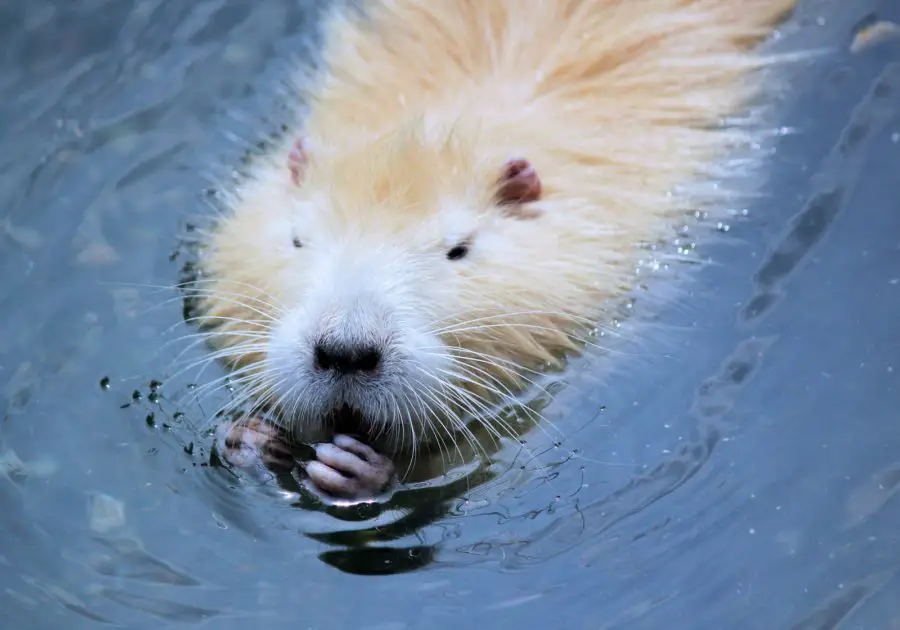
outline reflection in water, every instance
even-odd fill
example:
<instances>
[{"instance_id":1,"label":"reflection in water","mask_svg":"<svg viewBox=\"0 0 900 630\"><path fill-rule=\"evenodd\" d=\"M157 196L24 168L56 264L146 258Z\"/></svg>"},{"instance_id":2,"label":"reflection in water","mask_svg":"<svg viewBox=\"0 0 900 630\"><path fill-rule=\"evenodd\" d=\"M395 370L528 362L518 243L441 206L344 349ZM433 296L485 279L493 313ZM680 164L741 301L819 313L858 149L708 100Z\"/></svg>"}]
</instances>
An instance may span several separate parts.
<instances>
[{"instance_id":1,"label":"reflection in water","mask_svg":"<svg viewBox=\"0 0 900 630\"><path fill-rule=\"evenodd\" d=\"M435 548L428 546L419 546L400 549L392 548L369 548L354 550L332 550L322 553L319 557L329 565L346 572L361 575L390 575L418 570L429 564L433 559Z\"/></svg>"},{"instance_id":2,"label":"reflection in water","mask_svg":"<svg viewBox=\"0 0 900 630\"><path fill-rule=\"evenodd\" d=\"M285 115L277 88L288 60L302 49L320 1L199 0L192 3L33 0L0 4L0 238L0 298L5 327L0 341L0 609L9 627L195 627L212 620L217 628L437 628L469 623L499 627L740 629L899 628L898 534L900 354L893 313L900 309L897 189L900 40L888 38L849 50L855 28L900 19L900 9L888 3L808 1L791 34L817 46L845 41L848 48L813 63L795 83L801 99L786 115L773 159L772 192L731 225L723 247L697 250L717 263L698 270L689 300L662 313L643 313L639 294L633 313L645 331L638 343L609 341L615 372L593 354L575 363L553 395L530 400L546 431L521 423L521 439L494 443L486 460L470 458L446 478L421 480L382 503L346 508L316 504L286 478L267 483L229 470L215 456L209 420L229 398L228 389L208 386L225 374L199 348L173 341L191 333L179 294L169 289L191 257L176 232L189 242L231 169Z\"/></svg>"},{"instance_id":3,"label":"reflection in water","mask_svg":"<svg viewBox=\"0 0 900 630\"><path fill-rule=\"evenodd\" d=\"M584 506L575 505L574 509L554 518L549 525L531 534L527 540L508 541L501 539L493 541L486 540L455 550L445 562L454 562L465 565L484 562L497 563L507 570L520 569L532 564L541 564L553 557L568 553L575 547L594 544L601 539L604 533L624 520L646 509L675 491L697 474L711 455L720 436L713 430L699 443L681 445L677 454L670 459L660 463L652 470L631 480L602 499ZM591 557L597 553L589 550L580 557L588 565L592 564Z\"/></svg>"},{"instance_id":4,"label":"reflection in water","mask_svg":"<svg viewBox=\"0 0 900 630\"><path fill-rule=\"evenodd\" d=\"M849 123L826 160L816 179L818 186L802 210L793 219L787 231L754 275L759 292L742 310L743 320L758 319L774 305L779 287L824 237L846 202L864 164L871 138L884 130L885 126L890 123L900 105L900 63L890 63L880 74L867 94L856 106Z\"/></svg>"}]
</instances>

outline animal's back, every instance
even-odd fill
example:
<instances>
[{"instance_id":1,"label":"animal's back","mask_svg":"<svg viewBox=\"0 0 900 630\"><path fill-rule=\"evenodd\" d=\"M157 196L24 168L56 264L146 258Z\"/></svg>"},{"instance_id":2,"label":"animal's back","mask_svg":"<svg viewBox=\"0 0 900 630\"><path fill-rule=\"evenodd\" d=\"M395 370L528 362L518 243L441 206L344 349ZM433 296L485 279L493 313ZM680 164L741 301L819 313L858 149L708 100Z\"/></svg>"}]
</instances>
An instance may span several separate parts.
<instances>
[{"instance_id":1,"label":"animal's back","mask_svg":"<svg viewBox=\"0 0 900 630\"><path fill-rule=\"evenodd\" d=\"M367 3L364 15L346 12L329 21L325 57L330 69L323 90L314 94L336 126L351 124L375 130L405 115L438 109L452 115L474 112L499 113L540 124L549 114L560 127L578 128L583 121L572 119L572 113L590 116L595 122L609 125L631 120L671 124L712 120L733 110L747 94L736 85L754 61L746 51L795 5L795 0L379 0Z\"/></svg>"},{"instance_id":2,"label":"animal's back","mask_svg":"<svg viewBox=\"0 0 900 630\"><path fill-rule=\"evenodd\" d=\"M526 156L541 174L545 207L557 210L548 222L568 222L556 231L576 240L579 233L606 252L603 273L606 284L618 284L632 268L636 242L664 238L671 225L660 220L673 210L719 208L740 202L738 192L752 191L750 174L755 154L744 152L742 161L726 162L726 151L736 146L752 147L763 130L754 124L723 126L722 118L737 115L763 88L752 72L770 62L754 52L754 46L795 4L795 0L377 0L365 4L365 13L342 12L328 23L324 58L326 70L310 91L311 106L302 132L325 147L357 144L415 122L424 129L439 128L436 142L441 142L447 127L461 128L477 158L496 165L511 156ZM729 165L739 165L744 182L731 188Z\"/></svg>"}]
</instances>

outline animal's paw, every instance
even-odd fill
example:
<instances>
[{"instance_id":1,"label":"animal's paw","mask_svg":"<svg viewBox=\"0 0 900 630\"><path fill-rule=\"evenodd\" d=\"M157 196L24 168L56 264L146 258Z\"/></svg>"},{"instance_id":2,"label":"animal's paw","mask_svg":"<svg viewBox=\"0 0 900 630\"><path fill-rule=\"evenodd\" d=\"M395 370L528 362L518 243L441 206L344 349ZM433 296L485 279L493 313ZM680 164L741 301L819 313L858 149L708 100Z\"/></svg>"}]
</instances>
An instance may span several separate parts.
<instances>
[{"instance_id":1,"label":"animal's paw","mask_svg":"<svg viewBox=\"0 0 900 630\"><path fill-rule=\"evenodd\" d=\"M336 435L331 443L322 443L315 446L316 459L305 464L308 481L315 489L337 498L356 500L364 500L371 499L384 492L393 481L395 469L393 462L367 445L347 435Z\"/></svg>"},{"instance_id":2,"label":"animal's paw","mask_svg":"<svg viewBox=\"0 0 900 630\"><path fill-rule=\"evenodd\" d=\"M222 446L221 453L224 459L233 466L248 470L256 470L260 472L262 468L278 473L291 471L296 465L296 461L285 438L276 426L256 418L243 418L233 422L227 422L220 426L218 432L221 438L219 441Z\"/></svg>"}]
</instances>

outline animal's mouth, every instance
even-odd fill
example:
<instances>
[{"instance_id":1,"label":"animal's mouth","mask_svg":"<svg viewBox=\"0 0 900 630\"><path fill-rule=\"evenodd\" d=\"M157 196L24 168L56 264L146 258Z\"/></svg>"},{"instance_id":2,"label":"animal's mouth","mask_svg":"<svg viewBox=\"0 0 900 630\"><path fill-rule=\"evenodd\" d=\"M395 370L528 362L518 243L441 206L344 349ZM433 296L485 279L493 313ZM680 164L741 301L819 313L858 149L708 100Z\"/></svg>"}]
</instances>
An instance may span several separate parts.
<instances>
[{"instance_id":1,"label":"animal's mouth","mask_svg":"<svg viewBox=\"0 0 900 630\"><path fill-rule=\"evenodd\" d=\"M329 412L326 418L326 423L333 428L335 433L345 434L360 437L368 436L370 425L367 421L363 413L344 403L341 407L336 408Z\"/></svg>"}]
</instances>

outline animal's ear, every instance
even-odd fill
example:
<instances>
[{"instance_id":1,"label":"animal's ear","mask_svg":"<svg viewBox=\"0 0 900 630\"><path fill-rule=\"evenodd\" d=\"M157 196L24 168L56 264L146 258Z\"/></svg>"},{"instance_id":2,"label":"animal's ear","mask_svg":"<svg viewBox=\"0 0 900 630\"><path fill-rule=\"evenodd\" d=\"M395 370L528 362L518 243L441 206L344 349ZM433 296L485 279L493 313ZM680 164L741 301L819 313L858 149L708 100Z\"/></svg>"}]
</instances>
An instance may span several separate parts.
<instances>
[{"instance_id":1,"label":"animal's ear","mask_svg":"<svg viewBox=\"0 0 900 630\"><path fill-rule=\"evenodd\" d=\"M528 160L521 158L511 158L505 163L503 172L499 180L496 195L496 200L506 216L522 219L533 219L541 215L541 210L525 205L541 199L542 187L540 178L535 168Z\"/></svg>"},{"instance_id":2,"label":"animal's ear","mask_svg":"<svg viewBox=\"0 0 900 630\"><path fill-rule=\"evenodd\" d=\"M306 138L299 138L293 143L288 159L288 166L291 176L292 181L295 185L299 185L302 179L309 157L309 151L310 147L309 142Z\"/></svg>"}]
</instances>

